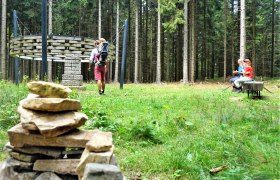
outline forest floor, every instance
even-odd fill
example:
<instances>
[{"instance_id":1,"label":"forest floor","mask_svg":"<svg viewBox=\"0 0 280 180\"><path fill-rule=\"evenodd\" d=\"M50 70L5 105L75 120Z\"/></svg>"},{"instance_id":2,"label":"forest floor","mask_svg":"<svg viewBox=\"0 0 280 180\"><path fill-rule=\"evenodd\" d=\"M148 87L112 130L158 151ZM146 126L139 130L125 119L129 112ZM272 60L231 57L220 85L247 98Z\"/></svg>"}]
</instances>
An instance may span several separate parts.
<instances>
[{"instance_id":1,"label":"forest floor","mask_svg":"<svg viewBox=\"0 0 280 180\"><path fill-rule=\"evenodd\" d=\"M80 99L82 106L82 111L90 118L82 128L84 129L99 129L112 132L115 146L115 153L119 164L125 176L130 179L266 179L277 179L280 175L280 138L280 99L279 80L265 81L265 86L273 93L263 90L260 94L266 98L258 99L248 98L246 93L231 93L231 88L224 90L229 84L216 81L196 83L189 85L183 85L179 83L145 84L124 84L123 90L119 89L119 84L107 84L105 95L97 95L96 84L84 84L87 91L72 91L71 98ZM22 84L18 87L8 82L0 81L0 98L1 102L0 113L0 146L3 147L8 140L7 135L7 130L20 121L16 111L19 101L27 96L28 92L26 84ZM210 174L208 170L224 165L228 168L216 174ZM0 149L0 161L4 161L8 155Z\"/></svg>"}]
</instances>

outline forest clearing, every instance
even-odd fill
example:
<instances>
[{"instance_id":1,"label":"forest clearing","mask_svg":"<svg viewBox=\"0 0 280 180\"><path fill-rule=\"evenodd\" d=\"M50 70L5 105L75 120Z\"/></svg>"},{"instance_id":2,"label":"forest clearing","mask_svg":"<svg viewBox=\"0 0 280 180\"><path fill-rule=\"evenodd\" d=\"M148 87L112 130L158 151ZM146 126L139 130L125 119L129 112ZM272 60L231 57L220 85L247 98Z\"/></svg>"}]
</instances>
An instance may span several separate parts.
<instances>
[{"instance_id":1,"label":"forest clearing","mask_svg":"<svg viewBox=\"0 0 280 180\"><path fill-rule=\"evenodd\" d=\"M179 83L155 84L126 84L121 91L118 84L109 84L106 91L106 95L99 95L96 91L96 84L86 84L86 91L73 91L70 97L82 101L82 110L89 118L82 129L99 129L113 132L116 156L122 171L128 179L206 179L210 178L219 179L241 179L245 178L272 179L279 177L280 144L279 139L279 96L279 80L265 81L265 85L273 94L262 90L263 99L254 99L248 98L246 93L233 93L230 89L223 91L227 84L217 82L208 82L196 83L191 86L185 86ZM1 107L0 112L1 134L1 148L7 143L7 130L14 125L19 122L19 116L16 112L19 100L23 99L28 93L26 84L22 84L18 87L12 84L1 81ZM208 170L225 164L228 168L216 174L211 175ZM1 149L1 160L5 159L8 155Z\"/></svg>"},{"instance_id":2,"label":"forest clearing","mask_svg":"<svg viewBox=\"0 0 280 180\"><path fill-rule=\"evenodd\" d=\"M0 86L0 179L3 174L6 179L23 179L19 176L27 176L31 179L47 175L63 179L80 179L88 180L115 172L109 178L123 180L123 175L128 179L279 179L280 175L280 125L280 42L280 0L129 0L15 0L11 1L1 0Z\"/></svg>"}]
</instances>

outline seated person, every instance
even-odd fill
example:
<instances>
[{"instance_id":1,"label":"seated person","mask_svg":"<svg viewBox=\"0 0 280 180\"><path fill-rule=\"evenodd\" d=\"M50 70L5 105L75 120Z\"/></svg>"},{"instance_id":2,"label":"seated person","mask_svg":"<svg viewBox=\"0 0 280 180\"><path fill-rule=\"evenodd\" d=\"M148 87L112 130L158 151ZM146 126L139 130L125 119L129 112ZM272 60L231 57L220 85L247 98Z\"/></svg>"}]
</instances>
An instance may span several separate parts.
<instances>
[{"instance_id":1,"label":"seated person","mask_svg":"<svg viewBox=\"0 0 280 180\"><path fill-rule=\"evenodd\" d=\"M249 59L245 59L244 61L246 65L246 66L243 72L242 71L243 77L241 77L238 79L234 81L234 85L239 91L240 93L242 84L243 83L247 81L252 81L254 76L252 67L251 66L251 61Z\"/></svg>"},{"instance_id":2,"label":"seated person","mask_svg":"<svg viewBox=\"0 0 280 180\"><path fill-rule=\"evenodd\" d=\"M243 76L242 72L244 71L245 65L242 59L238 59L237 63L239 64L238 69L238 70L233 71L233 73L235 76L231 78L229 82L233 85L234 81L238 79Z\"/></svg>"}]
</instances>

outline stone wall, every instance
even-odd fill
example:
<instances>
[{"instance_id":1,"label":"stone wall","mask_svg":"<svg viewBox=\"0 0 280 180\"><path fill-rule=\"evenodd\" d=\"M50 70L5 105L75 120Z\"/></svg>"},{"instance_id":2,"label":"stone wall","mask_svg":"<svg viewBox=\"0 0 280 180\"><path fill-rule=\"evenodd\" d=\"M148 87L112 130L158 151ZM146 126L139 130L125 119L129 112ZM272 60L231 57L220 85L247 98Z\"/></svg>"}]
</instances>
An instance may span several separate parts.
<instances>
[{"instance_id":1,"label":"stone wall","mask_svg":"<svg viewBox=\"0 0 280 180\"><path fill-rule=\"evenodd\" d=\"M69 56L75 55L79 57L81 61L88 61L92 50L94 47L95 39L91 38L79 37L59 36L53 35L48 37L47 42L48 56L48 60L51 60L60 62L64 62L66 57ZM42 60L42 36L35 36L25 36L10 40L10 56L19 56L19 58L25 59ZM109 42L110 43L109 54L110 58L114 57L115 53L115 46Z\"/></svg>"}]
</instances>

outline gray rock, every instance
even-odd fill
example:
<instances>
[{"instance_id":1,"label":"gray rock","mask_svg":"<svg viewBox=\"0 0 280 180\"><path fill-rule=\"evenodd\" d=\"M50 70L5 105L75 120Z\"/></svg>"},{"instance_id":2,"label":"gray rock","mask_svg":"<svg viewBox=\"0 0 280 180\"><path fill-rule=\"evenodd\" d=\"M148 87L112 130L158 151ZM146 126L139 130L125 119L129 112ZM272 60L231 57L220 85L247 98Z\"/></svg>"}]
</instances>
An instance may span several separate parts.
<instances>
[{"instance_id":1,"label":"gray rock","mask_svg":"<svg viewBox=\"0 0 280 180\"><path fill-rule=\"evenodd\" d=\"M62 155L62 151L66 148L56 147L44 147L34 146L16 147L12 146L9 142L5 145L4 150L7 151L14 151L27 154L32 154L30 155L36 154L40 154L55 158L60 158Z\"/></svg>"},{"instance_id":2,"label":"gray rock","mask_svg":"<svg viewBox=\"0 0 280 180\"><path fill-rule=\"evenodd\" d=\"M5 162L1 164L0 169L0 176L2 179L13 180L17 180L16 178L16 174L18 174L14 171L13 167L9 166L8 165L6 160Z\"/></svg>"},{"instance_id":3,"label":"gray rock","mask_svg":"<svg viewBox=\"0 0 280 180\"><path fill-rule=\"evenodd\" d=\"M16 177L18 180L33 180L38 176L37 172L21 172L17 174Z\"/></svg>"},{"instance_id":4,"label":"gray rock","mask_svg":"<svg viewBox=\"0 0 280 180\"><path fill-rule=\"evenodd\" d=\"M45 172L41 174L35 179L33 180L63 180L59 177L55 174L56 173L49 172Z\"/></svg>"},{"instance_id":5,"label":"gray rock","mask_svg":"<svg viewBox=\"0 0 280 180\"><path fill-rule=\"evenodd\" d=\"M116 158L115 154L113 154L109 163L110 164L115 166L119 166L117 162L117 158Z\"/></svg>"},{"instance_id":6,"label":"gray rock","mask_svg":"<svg viewBox=\"0 0 280 180\"><path fill-rule=\"evenodd\" d=\"M0 176L1 180L34 180L37 175L37 173L35 172L18 172L14 171L14 167L6 161L0 165Z\"/></svg>"},{"instance_id":7,"label":"gray rock","mask_svg":"<svg viewBox=\"0 0 280 180\"><path fill-rule=\"evenodd\" d=\"M107 152L89 152L86 148L84 151L80 160L80 162L78 166L77 167L76 171L77 173L80 177L83 176L84 170L85 170L85 166L89 163L93 163L108 164L110 163L113 153L113 148L111 148L111 150Z\"/></svg>"},{"instance_id":8,"label":"gray rock","mask_svg":"<svg viewBox=\"0 0 280 180\"><path fill-rule=\"evenodd\" d=\"M16 152L12 151L8 153L10 154L10 156L20 161L32 163L36 161L38 159L46 159L46 156L38 154L34 155L30 155Z\"/></svg>"},{"instance_id":9,"label":"gray rock","mask_svg":"<svg viewBox=\"0 0 280 180\"><path fill-rule=\"evenodd\" d=\"M13 158L9 158L8 160L7 158L6 165L8 167L12 167L13 169L14 170L18 172L23 171L32 171L33 169L33 163L31 163L19 161Z\"/></svg>"},{"instance_id":10,"label":"gray rock","mask_svg":"<svg viewBox=\"0 0 280 180\"><path fill-rule=\"evenodd\" d=\"M124 179L122 174L120 170L117 166L105 164L87 163L84 173L83 180L91 180L95 179L102 180L122 180Z\"/></svg>"}]
</instances>

